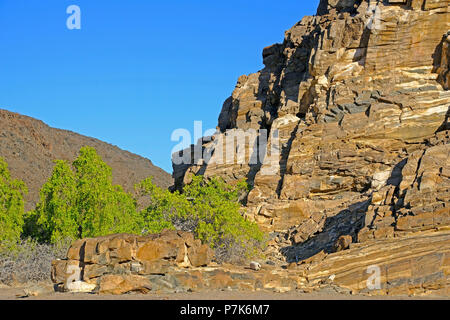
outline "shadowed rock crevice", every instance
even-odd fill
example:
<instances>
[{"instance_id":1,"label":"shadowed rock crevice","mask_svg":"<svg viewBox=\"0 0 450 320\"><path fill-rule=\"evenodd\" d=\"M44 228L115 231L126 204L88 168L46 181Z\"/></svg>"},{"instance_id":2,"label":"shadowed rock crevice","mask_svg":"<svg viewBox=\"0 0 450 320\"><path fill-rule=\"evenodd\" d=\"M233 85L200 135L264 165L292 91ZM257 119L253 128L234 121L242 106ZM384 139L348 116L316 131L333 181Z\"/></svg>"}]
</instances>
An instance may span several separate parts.
<instances>
[{"instance_id":1,"label":"shadowed rock crevice","mask_svg":"<svg viewBox=\"0 0 450 320\"><path fill-rule=\"evenodd\" d=\"M285 175L287 171L287 164L292 145L293 142L298 132L299 127L300 123L299 124L298 123L293 131L292 130L291 136L286 144L282 146L281 152L281 156L279 164L280 168L280 179L277 187L276 192L279 198L281 195L281 191L283 186L284 180Z\"/></svg>"},{"instance_id":2,"label":"shadowed rock crevice","mask_svg":"<svg viewBox=\"0 0 450 320\"><path fill-rule=\"evenodd\" d=\"M357 242L357 236L359 232L365 225L365 215L370 202L370 200L367 200L356 203L341 211L337 215L328 217L326 219L322 230L314 234L307 240L298 245L294 245L282 248L281 251L285 256L288 263L292 262L299 263L316 255L323 251L323 252L328 254L334 252L334 245L340 236L352 236L353 242Z\"/></svg>"}]
</instances>

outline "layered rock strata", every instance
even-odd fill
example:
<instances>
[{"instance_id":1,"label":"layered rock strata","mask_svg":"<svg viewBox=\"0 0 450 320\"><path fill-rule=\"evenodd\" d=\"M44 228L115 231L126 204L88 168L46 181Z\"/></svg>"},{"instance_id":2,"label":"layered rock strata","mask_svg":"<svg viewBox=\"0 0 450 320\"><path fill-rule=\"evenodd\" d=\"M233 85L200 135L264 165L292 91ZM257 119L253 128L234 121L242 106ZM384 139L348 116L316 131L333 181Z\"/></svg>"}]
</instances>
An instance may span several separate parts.
<instances>
[{"instance_id":1,"label":"layered rock strata","mask_svg":"<svg viewBox=\"0 0 450 320\"><path fill-rule=\"evenodd\" d=\"M372 194L384 186L398 183L402 166L410 155L425 151L437 133L447 129L450 93L447 89L448 73L448 31L450 27L449 1L338 1L322 1L317 15L304 18L286 33L284 42L264 49L263 54L265 68L257 73L240 77L232 96L225 103L219 118L219 130L214 141L203 144L203 150L213 149L217 146L216 142L238 130L260 129L277 130L281 154L275 162L262 159L258 165L243 163L208 163L205 158L191 165L174 165L174 176L179 186L189 182L192 174L218 175L231 182L242 178L247 179L254 186L248 197L248 215L270 231L285 231L294 225L306 225L303 240L322 229L326 219L370 199ZM255 145L243 142L238 148L240 153L253 154ZM264 174L264 167L278 167L274 175Z\"/></svg>"},{"instance_id":2,"label":"layered rock strata","mask_svg":"<svg viewBox=\"0 0 450 320\"><path fill-rule=\"evenodd\" d=\"M218 153L223 161L213 161L208 157L196 159L190 164L174 165L174 178L178 187L190 182L192 175L220 176L229 182L245 179L253 186L247 200L247 216L273 235L267 253L274 258L295 263L314 258L319 254L333 254L340 237L351 238L353 243L368 244L385 240L383 257L388 258L396 243L408 239L410 246L419 246L424 234L448 230L450 225L449 176L449 135L450 93L449 88L450 0L358 1L321 0L316 16L307 16L286 32L284 42L265 48L262 53L265 68L254 74L241 76L231 97L225 101L220 115L217 134L200 146L206 155ZM256 164L249 161L261 144L250 132L260 133L263 129L268 131L269 140ZM240 132L246 136L232 145L231 152L223 152L220 142ZM344 249L339 257L351 264L352 256ZM415 264L415 256L408 250L404 260ZM448 279L448 271L441 263L441 279ZM424 252L433 256L439 249L428 246ZM183 153L190 155L190 148Z\"/></svg>"}]
</instances>

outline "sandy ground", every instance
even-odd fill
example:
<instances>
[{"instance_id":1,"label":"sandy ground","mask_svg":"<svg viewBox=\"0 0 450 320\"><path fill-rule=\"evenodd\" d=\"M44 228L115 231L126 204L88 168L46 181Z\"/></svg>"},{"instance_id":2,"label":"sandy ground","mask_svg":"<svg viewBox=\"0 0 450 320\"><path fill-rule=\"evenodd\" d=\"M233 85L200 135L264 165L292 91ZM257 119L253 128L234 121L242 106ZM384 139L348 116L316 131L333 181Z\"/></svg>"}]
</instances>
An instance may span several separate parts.
<instances>
[{"instance_id":1,"label":"sandy ground","mask_svg":"<svg viewBox=\"0 0 450 320\"><path fill-rule=\"evenodd\" d=\"M49 293L40 295L36 297L24 297L24 288L16 288L4 286L0 288L0 300L236 300L234 301L242 300L246 301L257 300L411 300L428 300L433 299L450 300L450 298L436 297L419 297L397 296L396 297L356 295L347 295L324 291L323 292L305 293L296 292L282 293L260 292L237 292L217 291L211 292L189 293L159 294L130 294L118 296L112 295L83 294L63 293Z\"/></svg>"}]
</instances>

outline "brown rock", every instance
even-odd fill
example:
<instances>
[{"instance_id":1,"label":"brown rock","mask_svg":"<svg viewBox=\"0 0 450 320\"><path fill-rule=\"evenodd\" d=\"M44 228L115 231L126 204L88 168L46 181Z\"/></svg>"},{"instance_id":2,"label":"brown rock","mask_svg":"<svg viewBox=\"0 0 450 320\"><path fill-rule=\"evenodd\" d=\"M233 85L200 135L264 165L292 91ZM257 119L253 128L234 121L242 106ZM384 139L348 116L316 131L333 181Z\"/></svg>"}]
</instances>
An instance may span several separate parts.
<instances>
[{"instance_id":1,"label":"brown rock","mask_svg":"<svg viewBox=\"0 0 450 320\"><path fill-rule=\"evenodd\" d=\"M144 275L160 274L164 274L168 273L169 267L170 269L171 264L169 261L165 260L155 260L155 261L148 262L150 261L145 261L141 264L143 264L143 268L139 271L139 274Z\"/></svg>"},{"instance_id":2,"label":"brown rock","mask_svg":"<svg viewBox=\"0 0 450 320\"><path fill-rule=\"evenodd\" d=\"M132 292L147 293L152 289L152 285L148 279L144 277L135 275L106 275L101 278L99 285L99 290L97 291L101 294L110 294L117 295L124 294Z\"/></svg>"},{"instance_id":3,"label":"brown rock","mask_svg":"<svg viewBox=\"0 0 450 320\"><path fill-rule=\"evenodd\" d=\"M80 255L81 249L84 244L84 240L76 240L70 247L68 250L67 257L70 260L80 260Z\"/></svg>"},{"instance_id":4,"label":"brown rock","mask_svg":"<svg viewBox=\"0 0 450 320\"><path fill-rule=\"evenodd\" d=\"M97 265L98 264L94 264L90 265L86 265L83 269L83 280L86 281L91 280L89 279L97 278L107 273L108 273L109 270L107 266Z\"/></svg>"},{"instance_id":5,"label":"brown rock","mask_svg":"<svg viewBox=\"0 0 450 320\"><path fill-rule=\"evenodd\" d=\"M137 259L141 261L149 261L149 262L161 259L176 258L178 251L178 247L177 247L170 243L165 241L156 240L147 243L138 249L137 254Z\"/></svg>"},{"instance_id":6,"label":"brown rock","mask_svg":"<svg viewBox=\"0 0 450 320\"><path fill-rule=\"evenodd\" d=\"M205 245L195 246L188 248L188 257L192 265L192 266L197 267L206 266L211 263L214 254L210 247L208 245L204 244Z\"/></svg>"},{"instance_id":7,"label":"brown rock","mask_svg":"<svg viewBox=\"0 0 450 320\"><path fill-rule=\"evenodd\" d=\"M66 279L65 270L66 272L67 261L65 260L53 260L51 266L51 279L53 283L58 284L64 283Z\"/></svg>"},{"instance_id":8,"label":"brown rock","mask_svg":"<svg viewBox=\"0 0 450 320\"><path fill-rule=\"evenodd\" d=\"M337 252L349 249L351 244L353 241L352 236L348 235L344 236L339 237L339 238L334 245L334 251Z\"/></svg>"}]
</instances>

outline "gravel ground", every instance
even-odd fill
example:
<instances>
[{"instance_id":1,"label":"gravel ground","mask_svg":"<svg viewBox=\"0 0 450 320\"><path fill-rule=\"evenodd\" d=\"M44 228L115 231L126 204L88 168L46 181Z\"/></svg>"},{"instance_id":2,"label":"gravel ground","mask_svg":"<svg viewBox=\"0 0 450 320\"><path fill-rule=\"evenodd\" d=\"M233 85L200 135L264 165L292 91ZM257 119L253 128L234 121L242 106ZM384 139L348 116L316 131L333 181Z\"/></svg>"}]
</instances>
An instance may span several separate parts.
<instances>
[{"instance_id":1,"label":"gravel ground","mask_svg":"<svg viewBox=\"0 0 450 320\"><path fill-rule=\"evenodd\" d=\"M416 297L400 296L396 297L376 296L373 297L361 295L347 295L324 291L325 292L303 293L298 292L282 293L258 292L249 293L247 292L228 292L224 291L192 293L160 294L130 294L118 296L110 295L83 294L61 293L57 293L53 292L35 297L23 297L24 291L27 287L10 287L2 286L0 289L0 300L241 300L245 301L258 300L411 300L430 300L435 299L446 300L450 300L450 298L436 297ZM46 286L50 286L47 282Z\"/></svg>"}]
</instances>

